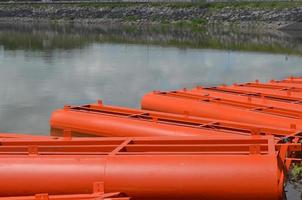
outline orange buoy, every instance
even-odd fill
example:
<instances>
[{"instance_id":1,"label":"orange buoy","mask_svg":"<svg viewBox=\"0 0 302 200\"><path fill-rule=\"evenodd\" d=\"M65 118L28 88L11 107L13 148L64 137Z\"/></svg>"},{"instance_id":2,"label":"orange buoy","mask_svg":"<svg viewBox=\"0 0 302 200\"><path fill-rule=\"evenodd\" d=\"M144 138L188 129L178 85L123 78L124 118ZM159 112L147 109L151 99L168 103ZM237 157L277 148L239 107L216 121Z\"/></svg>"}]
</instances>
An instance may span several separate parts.
<instances>
[{"instance_id":1,"label":"orange buoy","mask_svg":"<svg viewBox=\"0 0 302 200\"><path fill-rule=\"evenodd\" d=\"M210 87L209 89L217 92L221 92L230 94L234 94L240 96L250 97L259 98L265 101L266 100L272 100L280 102L291 103L295 104L300 102L300 98L293 97L289 95L286 96L278 94L272 94L264 92L254 92L246 90L242 90L239 88L233 88L225 86L218 86L214 87Z\"/></svg>"},{"instance_id":2,"label":"orange buoy","mask_svg":"<svg viewBox=\"0 0 302 200\"><path fill-rule=\"evenodd\" d=\"M186 199L195 200L215 200L220 199L229 200L253 200L257 199L266 200L282 200L284 177L282 162L278 161L279 155L275 149L275 143L273 137L252 137L238 138L222 137L214 138L194 137L112 138L61 138L51 137L47 139L30 140L19 138L0 138L0 173L1 177L0 188L0 196L25 196L46 193L50 195L85 194L93 192L90 186L96 182L104 182L104 193L119 192L132 197L133 200L160 200L169 199L182 200Z\"/></svg>"},{"instance_id":3,"label":"orange buoy","mask_svg":"<svg viewBox=\"0 0 302 200\"><path fill-rule=\"evenodd\" d=\"M224 90L238 92L242 92L250 94L254 94L268 97L272 99L278 99L282 100L283 99L289 101L301 101L302 99L302 93L296 91L286 90L277 90L270 88L266 88L252 87L242 84L235 84L237 85L225 86L221 86L215 87L222 90Z\"/></svg>"},{"instance_id":4,"label":"orange buoy","mask_svg":"<svg viewBox=\"0 0 302 200\"><path fill-rule=\"evenodd\" d=\"M294 118L301 118L302 114L302 105L300 104L288 103L288 102L276 99L272 99L259 96L241 94L224 91L219 90L214 87L205 88L197 87L191 90L181 91L174 91L178 93L182 93L193 96L197 99L205 99L214 100L218 102L223 102L227 104L236 106L245 109L256 110L259 112L289 117Z\"/></svg>"},{"instance_id":5,"label":"orange buoy","mask_svg":"<svg viewBox=\"0 0 302 200\"><path fill-rule=\"evenodd\" d=\"M244 104L240 103L235 103L228 101L224 101L220 99L211 98L213 99L205 98L205 99L194 96L190 96L189 94L184 95L180 95L176 92L153 92L145 95L142 100L141 104L143 110L148 110L164 112L180 114L185 114L199 117L203 117L214 118L220 120L225 120L243 123L247 123L256 125L261 126L269 126L278 128L291 129L302 129L302 122L300 118L294 117L289 117L290 113L289 111L286 116L284 113L282 117L281 114L274 111L261 111L262 108L251 108L249 103Z\"/></svg>"},{"instance_id":6,"label":"orange buoy","mask_svg":"<svg viewBox=\"0 0 302 200\"><path fill-rule=\"evenodd\" d=\"M302 83L302 77L289 77L283 80L281 80L282 82L295 83Z\"/></svg>"},{"instance_id":7,"label":"orange buoy","mask_svg":"<svg viewBox=\"0 0 302 200\"><path fill-rule=\"evenodd\" d=\"M274 135L278 137L282 137L294 134L297 130L293 129L285 129L266 126L261 126L220 120L209 118L192 117L192 116L157 112L142 110L125 108L113 106L107 106L100 104L90 104L92 105L76 106L71 106L53 112L50 122L51 128L51 133L53 136L66 134L70 134L74 136L124 136L133 137L142 136L146 137L155 136L201 136L205 137L216 136L238 136L243 137L249 135Z\"/></svg>"},{"instance_id":8,"label":"orange buoy","mask_svg":"<svg viewBox=\"0 0 302 200\"><path fill-rule=\"evenodd\" d=\"M254 83L253 82L247 83L243 83L239 85L250 87L271 89L284 91L301 92L302 90L302 84L297 83L293 82L289 82L284 80L280 81L272 81L268 83L262 83L258 82Z\"/></svg>"}]
</instances>

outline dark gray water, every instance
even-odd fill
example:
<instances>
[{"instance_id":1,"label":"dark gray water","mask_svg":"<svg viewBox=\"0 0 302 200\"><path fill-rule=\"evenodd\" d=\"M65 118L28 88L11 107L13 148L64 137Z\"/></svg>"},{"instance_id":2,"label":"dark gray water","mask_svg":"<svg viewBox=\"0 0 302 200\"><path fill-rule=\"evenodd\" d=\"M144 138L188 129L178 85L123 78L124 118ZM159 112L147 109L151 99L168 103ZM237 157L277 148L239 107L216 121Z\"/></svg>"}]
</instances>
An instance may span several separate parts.
<instances>
[{"instance_id":1,"label":"dark gray water","mask_svg":"<svg viewBox=\"0 0 302 200\"><path fill-rule=\"evenodd\" d=\"M255 33L247 31L243 32L234 32L222 29L212 29L201 31L164 27L92 27L45 25L21 25L1 24L0 29L0 132L24 132L42 134L48 134L49 129L48 124L49 116L54 109L61 108L65 104L81 104L94 102L98 99L103 99L105 103L133 107L138 107L142 94L152 90L169 90L186 87L191 87L198 84L209 85L257 80L266 81L272 79L281 79L291 75L302 75L302 40L300 33L289 34L278 32L269 32ZM298 191L289 185L288 200L294 200L301 199Z\"/></svg>"}]
</instances>

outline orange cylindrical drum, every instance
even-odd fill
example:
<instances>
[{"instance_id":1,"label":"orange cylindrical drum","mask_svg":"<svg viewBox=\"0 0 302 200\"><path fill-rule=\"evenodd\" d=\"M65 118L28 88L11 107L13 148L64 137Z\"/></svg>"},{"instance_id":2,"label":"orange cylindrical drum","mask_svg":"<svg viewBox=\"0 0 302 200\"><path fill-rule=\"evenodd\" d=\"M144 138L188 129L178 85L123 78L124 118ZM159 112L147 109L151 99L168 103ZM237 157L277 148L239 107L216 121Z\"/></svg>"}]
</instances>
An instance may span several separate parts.
<instances>
[{"instance_id":1,"label":"orange cylindrical drum","mask_svg":"<svg viewBox=\"0 0 302 200\"><path fill-rule=\"evenodd\" d=\"M253 97L244 95L240 95L235 93L220 92L219 90L212 90L214 89L200 88L198 87L191 90L185 91L186 93L199 95L206 96L214 98L219 98L231 101L240 103L244 103L248 105L252 105L260 107L271 107L284 110L288 111L288 113L293 113L294 115L292 116L297 116L297 115L301 116L302 110L302 105L300 104L292 104L284 101L280 101L272 100L268 98L267 99L260 97Z\"/></svg>"},{"instance_id":2,"label":"orange cylindrical drum","mask_svg":"<svg viewBox=\"0 0 302 200\"><path fill-rule=\"evenodd\" d=\"M156 111L173 113L190 115L194 116L201 117L215 118L219 120L226 120L257 125L270 126L281 128L296 128L298 129L302 127L300 118L298 119L287 117L275 115L239 108L229 105L225 105L217 103L196 100L179 97L175 97L155 92L153 92L145 95L142 100L141 105L142 105L142 109Z\"/></svg>"},{"instance_id":3,"label":"orange cylindrical drum","mask_svg":"<svg viewBox=\"0 0 302 200\"><path fill-rule=\"evenodd\" d=\"M296 99L302 99L302 94L299 92L284 90L278 90L266 88L248 87L249 86L239 85L234 85L230 86L226 86L225 88L231 89L238 90L251 93L256 93L266 95L277 96L281 98L282 97L284 97ZM221 87L224 88L224 87L225 86Z\"/></svg>"},{"instance_id":4,"label":"orange cylindrical drum","mask_svg":"<svg viewBox=\"0 0 302 200\"><path fill-rule=\"evenodd\" d=\"M242 135L238 135L238 132L233 131L228 131L228 132L204 129L199 127L180 126L162 123L158 123L155 121L149 121L136 119L132 119L128 117L118 117L107 115L103 115L94 113L84 112L77 112L77 111L61 109L54 112L52 114L50 122L51 128L51 135L56 136L63 135L62 130L70 130L74 136L103 136L126 137L138 137L142 136L146 137L161 136L202 136L206 137L215 136L219 136L224 137L228 136L245 137Z\"/></svg>"},{"instance_id":5,"label":"orange cylindrical drum","mask_svg":"<svg viewBox=\"0 0 302 200\"><path fill-rule=\"evenodd\" d=\"M278 186L278 171L276 155L189 155L117 155L79 156L71 155L43 156L0 156L0 173L1 177L0 188L0 196L12 196L31 195L39 193L58 194L64 194L87 193L91 192L91 185L95 182L104 182L105 192L122 192L136 200L212 200L222 199L227 200L253 200L257 199L266 200L281 200L282 194Z\"/></svg>"}]
</instances>

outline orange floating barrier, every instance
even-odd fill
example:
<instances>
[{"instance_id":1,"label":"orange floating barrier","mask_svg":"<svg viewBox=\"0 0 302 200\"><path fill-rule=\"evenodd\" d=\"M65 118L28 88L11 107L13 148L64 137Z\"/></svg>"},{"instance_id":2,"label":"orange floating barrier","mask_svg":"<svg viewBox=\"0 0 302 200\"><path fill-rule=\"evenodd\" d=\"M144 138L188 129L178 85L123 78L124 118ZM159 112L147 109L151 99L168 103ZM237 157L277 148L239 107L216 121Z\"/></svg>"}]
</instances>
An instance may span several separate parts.
<instances>
[{"instance_id":1,"label":"orange floating barrier","mask_svg":"<svg viewBox=\"0 0 302 200\"><path fill-rule=\"evenodd\" d=\"M284 194L283 192L287 163L291 161L289 157L295 151L301 151L301 144L275 144L274 137L254 137L236 138L225 137L213 138L191 137L109 138L92 137L88 138L52 137L32 141L20 138L0 138L0 171L1 177L0 188L0 196L25 196L46 193L50 195L84 194L92 193L91 185L96 182L104 182L104 192L109 193L118 191L130 197L134 200L163 200L168 199L181 200L185 199L196 200L215 200L220 199L229 200L253 200L257 199L266 200L281 200Z\"/></svg>"},{"instance_id":2,"label":"orange floating barrier","mask_svg":"<svg viewBox=\"0 0 302 200\"><path fill-rule=\"evenodd\" d=\"M230 87L224 86L218 86L216 87L209 87L206 89L211 90L217 92L225 93L228 94L232 94L240 96L250 97L257 98L264 100L271 100L279 102L290 103L291 103L294 105L302 105L302 101L298 98L293 97L289 96L285 96L267 93L255 92L248 91L244 90L240 90L240 88L236 88L236 89Z\"/></svg>"},{"instance_id":3,"label":"orange floating barrier","mask_svg":"<svg viewBox=\"0 0 302 200\"><path fill-rule=\"evenodd\" d=\"M54 136L61 136L65 134L69 134L75 136L124 136L133 137L142 136L146 137L159 136L201 136L205 137L218 136L231 136L242 137L250 135L273 135L277 137L285 137L295 135L297 131L295 127L287 128L277 128L270 126L262 126L250 124L219 120L210 118L204 118L185 115L181 115L141 110L125 108L113 106L106 106L100 103L99 104L95 104L80 106L68 106L62 109L53 112L50 122L51 128L51 134Z\"/></svg>"},{"instance_id":4,"label":"orange floating barrier","mask_svg":"<svg viewBox=\"0 0 302 200\"><path fill-rule=\"evenodd\" d=\"M233 84L235 85L227 86L217 86L216 88L223 91L237 92L242 93L242 92L245 93L252 95L258 95L264 97L273 99L277 100L281 100L295 102L301 103L302 97L302 93L299 92L301 91L281 90L277 90L269 88L263 88L251 87L247 85L241 84Z\"/></svg>"},{"instance_id":5,"label":"orange floating barrier","mask_svg":"<svg viewBox=\"0 0 302 200\"><path fill-rule=\"evenodd\" d=\"M293 82L289 82L285 80L278 81L274 80L269 81L271 82L265 83L261 83L258 81L246 83L244 83L240 84L246 86L250 87L261 88L273 89L283 91L298 92L302 92L302 84L297 83Z\"/></svg>"},{"instance_id":6,"label":"orange floating barrier","mask_svg":"<svg viewBox=\"0 0 302 200\"><path fill-rule=\"evenodd\" d=\"M222 98L200 97L199 95L195 95L174 91L170 92L153 92L145 95L141 101L142 109L156 111L190 115L200 117L214 118L218 120L225 120L262 126L268 126L278 128L302 130L302 122L298 115L294 112L280 109L271 109L266 107L262 108L248 103L237 102L223 99Z\"/></svg>"},{"instance_id":7,"label":"orange floating barrier","mask_svg":"<svg viewBox=\"0 0 302 200\"><path fill-rule=\"evenodd\" d=\"M185 96L185 97L203 101L210 101L219 103L223 105L228 105L236 107L253 111L286 117L300 119L302 116L302 105L292 104L280 101L276 101L269 99L265 99L257 97L247 96L243 96L239 94L228 93L221 91L217 91L213 88L207 88L197 87L191 90L184 90L174 91L175 96Z\"/></svg>"},{"instance_id":8,"label":"orange floating barrier","mask_svg":"<svg viewBox=\"0 0 302 200\"><path fill-rule=\"evenodd\" d=\"M288 82L291 83L289 82L298 83L302 83L302 77L297 77L291 76L293 77L288 77L288 78L281 81Z\"/></svg>"}]
</instances>

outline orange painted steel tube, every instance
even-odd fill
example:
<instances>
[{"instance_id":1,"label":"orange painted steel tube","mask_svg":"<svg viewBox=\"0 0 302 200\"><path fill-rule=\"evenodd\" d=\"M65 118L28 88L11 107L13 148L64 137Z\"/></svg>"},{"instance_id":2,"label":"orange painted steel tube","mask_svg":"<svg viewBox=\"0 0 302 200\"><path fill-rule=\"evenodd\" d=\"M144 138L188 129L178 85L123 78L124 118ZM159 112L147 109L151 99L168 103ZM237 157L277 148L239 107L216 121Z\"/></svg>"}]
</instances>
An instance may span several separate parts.
<instances>
[{"instance_id":1,"label":"orange painted steel tube","mask_svg":"<svg viewBox=\"0 0 302 200\"><path fill-rule=\"evenodd\" d=\"M289 77L283 80L280 81L291 83L302 83L302 77Z\"/></svg>"},{"instance_id":2,"label":"orange painted steel tube","mask_svg":"<svg viewBox=\"0 0 302 200\"><path fill-rule=\"evenodd\" d=\"M292 104L287 102L269 99L270 98L265 98L258 96L246 95L229 92L221 91L214 88L209 87L211 88L196 87L191 90L181 91L184 92L191 93L211 98L217 98L235 102L245 104L245 105L250 107L251 108L267 110L275 112L276 114L280 113L280 115L283 115L302 116L302 105L300 104Z\"/></svg>"},{"instance_id":3,"label":"orange painted steel tube","mask_svg":"<svg viewBox=\"0 0 302 200\"><path fill-rule=\"evenodd\" d=\"M13 195L20 196L32 195L46 192L50 195L55 194L64 194L87 193L91 192L91 185L95 182L104 182L105 193L120 191L136 200L161 200L168 199L181 200L185 199L196 200L212 200L223 199L240 200L244 199L249 200L261 199L266 200L281 200L283 193L283 183L282 166L278 166L278 155L275 150L273 138L260 138L232 139L228 138L212 139L182 137L172 138L158 137L160 138L74 138L70 139L66 138L36 141L23 141L19 139L1 139L0 171L1 177L0 188L0 196L9 196Z\"/></svg>"},{"instance_id":4,"label":"orange painted steel tube","mask_svg":"<svg viewBox=\"0 0 302 200\"><path fill-rule=\"evenodd\" d=\"M292 118L300 119L302 115L302 105L296 105L270 100L269 99L263 100L262 98L246 96L242 96L237 94L230 94L213 90L210 88L204 88L198 87L191 90L182 90L178 91L168 92L168 94L172 96L189 98L202 101L210 101L214 103L218 103L221 105L227 105L247 110L255 111L268 114L287 117ZM298 109L300 106L301 110Z\"/></svg>"},{"instance_id":5,"label":"orange painted steel tube","mask_svg":"<svg viewBox=\"0 0 302 200\"><path fill-rule=\"evenodd\" d=\"M206 137L213 136L232 136L263 135L274 135L280 137L291 135L296 133L297 129L286 129L264 126L246 124L207 118L194 117L185 115L180 115L133 109L119 107L107 106L100 104L91 104L91 105L71 107L55 111L52 115L50 122L52 131L51 132L52 135L63 135L64 131L69 131L71 135L78 136L87 136L91 135L98 136L143 136L147 137L154 136L202 136Z\"/></svg>"},{"instance_id":6,"label":"orange painted steel tube","mask_svg":"<svg viewBox=\"0 0 302 200\"><path fill-rule=\"evenodd\" d=\"M237 107L233 105L227 105L218 102L205 100L205 101L200 100L188 97L180 96L176 96L168 92L152 92L144 96L141 103L142 105L142 109L149 110L165 112L190 115L200 117L204 117L215 118L219 120L227 120L231 121L244 123L255 124L261 126L270 126L280 128L291 129L291 128L300 130L302 127L302 121L299 119L292 118L280 116L264 113L259 112L256 110L251 110Z\"/></svg>"},{"instance_id":7,"label":"orange painted steel tube","mask_svg":"<svg viewBox=\"0 0 302 200\"><path fill-rule=\"evenodd\" d=\"M226 89L230 89L235 91L253 93L259 94L263 96L269 96L273 98L280 99L288 99L297 101L301 101L302 99L302 94L299 92L293 92L289 90L283 90L285 91L279 90L269 89L265 88L261 88L249 87L243 85L237 84L235 84L231 86L219 86L216 88Z\"/></svg>"},{"instance_id":8,"label":"orange painted steel tube","mask_svg":"<svg viewBox=\"0 0 302 200\"><path fill-rule=\"evenodd\" d=\"M133 118L102 114L98 114L86 112L80 112L76 110L66 110L62 109L56 111L52 114L50 123L51 125L51 135L55 136L56 135L60 136L60 135L64 134L64 130L69 130L73 136L97 136L108 137L112 136L119 137L136 137L140 136L144 137L161 136L193 136L200 135L206 137L214 135L221 136L227 136L231 135L231 131L228 132L205 129L199 128L201 127L196 128L188 126L175 126L174 124L158 123L154 120L149 121L142 119L137 119ZM233 134L237 134L234 131Z\"/></svg>"},{"instance_id":9,"label":"orange painted steel tube","mask_svg":"<svg viewBox=\"0 0 302 200\"><path fill-rule=\"evenodd\" d=\"M251 87L259 88L276 89L274 90L287 91L298 92L302 92L302 84L298 83L283 81L279 81L271 80L270 82L266 83L261 83L257 81L255 82L244 83L240 83L240 85Z\"/></svg>"},{"instance_id":10,"label":"orange painted steel tube","mask_svg":"<svg viewBox=\"0 0 302 200\"><path fill-rule=\"evenodd\" d=\"M260 98L264 100L271 100L281 102L290 103L300 105L302 105L301 100L300 98L296 98L288 95L288 96L279 95L260 92L253 92L246 90L242 90L239 88L233 88L225 86L218 86L216 87L211 87L207 89L209 89L217 92L221 92L229 94L239 95L249 97Z\"/></svg>"}]
</instances>

